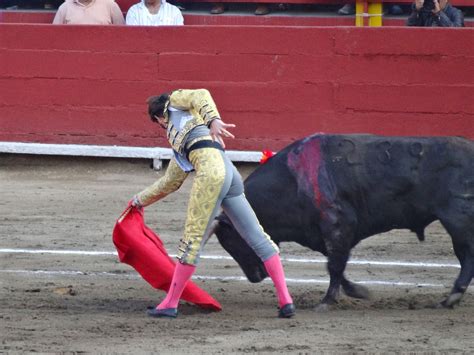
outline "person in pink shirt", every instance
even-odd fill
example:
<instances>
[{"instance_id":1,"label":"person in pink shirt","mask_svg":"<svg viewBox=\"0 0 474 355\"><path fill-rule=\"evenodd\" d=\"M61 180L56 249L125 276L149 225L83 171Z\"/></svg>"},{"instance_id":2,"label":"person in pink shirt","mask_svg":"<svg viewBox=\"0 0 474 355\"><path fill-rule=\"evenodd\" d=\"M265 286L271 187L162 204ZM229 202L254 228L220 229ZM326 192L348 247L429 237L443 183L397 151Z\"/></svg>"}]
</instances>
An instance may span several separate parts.
<instances>
[{"instance_id":1,"label":"person in pink shirt","mask_svg":"<svg viewBox=\"0 0 474 355\"><path fill-rule=\"evenodd\" d=\"M118 5L114 0L65 0L65 2L59 7L54 19L53 24L106 25L121 25L125 24L125 20L123 14Z\"/></svg>"}]
</instances>

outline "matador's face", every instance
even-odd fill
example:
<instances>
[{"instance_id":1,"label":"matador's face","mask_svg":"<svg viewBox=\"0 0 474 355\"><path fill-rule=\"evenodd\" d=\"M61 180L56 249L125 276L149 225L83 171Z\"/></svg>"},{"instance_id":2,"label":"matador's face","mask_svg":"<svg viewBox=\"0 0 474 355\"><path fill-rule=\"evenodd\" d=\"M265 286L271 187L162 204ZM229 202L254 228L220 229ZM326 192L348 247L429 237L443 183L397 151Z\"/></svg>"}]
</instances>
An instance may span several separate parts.
<instances>
[{"instance_id":1,"label":"matador's face","mask_svg":"<svg viewBox=\"0 0 474 355\"><path fill-rule=\"evenodd\" d=\"M153 116L155 117L157 121L156 121L163 129L167 129L168 125L168 120L164 117L160 117L156 115Z\"/></svg>"}]
</instances>

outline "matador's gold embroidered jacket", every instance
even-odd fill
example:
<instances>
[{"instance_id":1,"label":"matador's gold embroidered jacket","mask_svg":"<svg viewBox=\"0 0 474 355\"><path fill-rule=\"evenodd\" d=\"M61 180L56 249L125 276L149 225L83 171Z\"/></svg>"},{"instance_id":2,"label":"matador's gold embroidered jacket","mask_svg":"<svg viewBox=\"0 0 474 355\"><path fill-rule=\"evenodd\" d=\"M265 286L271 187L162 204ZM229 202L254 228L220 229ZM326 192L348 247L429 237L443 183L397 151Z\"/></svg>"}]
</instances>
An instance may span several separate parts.
<instances>
[{"instance_id":1,"label":"matador's gold embroidered jacket","mask_svg":"<svg viewBox=\"0 0 474 355\"><path fill-rule=\"evenodd\" d=\"M170 106L183 111L189 111L194 118L190 120L181 128L168 125L167 133L168 141L173 149L180 154L182 154L184 150L186 142L186 138L192 129L199 125L203 125L209 126L213 119L220 119L220 116L215 103L211 95L208 90L204 89L188 90L190 89L182 89L171 92L169 102L165 104L164 117L169 120L168 115L168 107Z\"/></svg>"},{"instance_id":2,"label":"matador's gold embroidered jacket","mask_svg":"<svg viewBox=\"0 0 474 355\"><path fill-rule=\"evenodd\" d=\"M163 198L169 194L177 190L182 184L186 178L188 174L181 169L176 162L174 158L172 158L164 175L153 184L138 194L137 195L140 205L147 206Z\"/></svg>"},{"instance_id":3,"label":"matador's gold embroidered jacket","mask_svg":"<svg viewBox=\"0 0 474 355\"><path fill-rule=\"evenodd\" d=\"M215 103L208 90L204 89L191 90L185 89L181 89L171 92L169 101L165 104L164 117L169 121L168 110L169 106L183 111L187 111L191 113L193 118L185 123L184 127L175 127L169 124L167 131L168 140L173 149L181 155L184 150L189 132L194 128L200 125L204 125L209 126L213 119L221 119ZM137 195L138 200L142 206L147 206L163 198L169 194L175 191L181 186L188 174L181 169L174 158L172 158L163 177Z\"/></svg>"}]
</instances>

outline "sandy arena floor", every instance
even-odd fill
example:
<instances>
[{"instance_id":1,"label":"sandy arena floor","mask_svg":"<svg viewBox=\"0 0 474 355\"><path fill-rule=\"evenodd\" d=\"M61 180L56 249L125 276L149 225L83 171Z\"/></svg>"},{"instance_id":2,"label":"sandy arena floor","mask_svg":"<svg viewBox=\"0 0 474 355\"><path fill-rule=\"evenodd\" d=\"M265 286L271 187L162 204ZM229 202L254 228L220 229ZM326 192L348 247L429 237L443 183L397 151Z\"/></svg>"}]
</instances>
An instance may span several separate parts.
<instances>
[{"instance_id":1,"label":"sandy arena floor","mask_svg":"<svg viewBox=\"0 0 474 355\"><path fill-rule=\"evenodd\" d=\"M426 242L420 244L415 235L404 231L395 231L367 239L355 248L347 274L354 282L366 282L372 294L371 300L359 301L342 296L338 305L326 313L318 313L314 308L326 290L328 278L322 256L294 244L282 244L282 257L307 261L284 260L287 278L298 309L297 316L290 320L277 319L276 300L271 283L251 284L246 281L194 280L222 303L223 312L209 313L189 304L181 304L179 317L174 320L150 319L145 314L146 307L158 303L164 292L154 290L129 267L118 262L111 239L114 222L132 195L154 181L158 175L149 168L149 162L103 159L35 157L4 155L0 158L0 352L52 352L77 353L81 352L134 353L277 353L281 354L332 353L396 353L405 352L474 353L474 285L468 292L459 306L453 310L430 308L448 293L459 270L449 237L437 222L428 227ZM146 223L161 235L169 252L174 255L183 226L185 206L192 178L190 177L181 190L146 210ZM197 271L198 276L244 276L234 260L223 259L202 259ZM228 256L213 237L205 249L205 255ZM239 165L239 169L245 177L256 165ZM374 261L391 262L385 265L377 265Z\"/></svg>"}]
</instances>

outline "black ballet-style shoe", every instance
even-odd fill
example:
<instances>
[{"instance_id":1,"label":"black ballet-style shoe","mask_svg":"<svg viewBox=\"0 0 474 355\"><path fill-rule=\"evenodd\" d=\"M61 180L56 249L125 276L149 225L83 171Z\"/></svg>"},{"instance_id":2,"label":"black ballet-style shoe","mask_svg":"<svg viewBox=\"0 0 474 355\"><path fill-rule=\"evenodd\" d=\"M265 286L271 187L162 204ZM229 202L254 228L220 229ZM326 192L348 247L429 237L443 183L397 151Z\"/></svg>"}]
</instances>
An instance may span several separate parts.
<instances>
[{"instance_id":1,"label":"black ballet-style shoe","mask_svg":"<svg viewBox=\"0 0 474 355\"><path fill-rule=\"evenodd\" d=\"M147 314L152 317L163 318L176 318L178 314L177 308L172 308L160 309L152 308L147 310Z\"/></svg>"},{"instance_id":2,"label":"black ballet-style shoe","mask_svg":"<svg viewBox=\"0 0 474 355\"><path fill-rule=\"evenodd\" d=\"M281 318L290 318L294 316L296 312L295 307L293 303L289 303L280 308L278 313L278 317Z\"/></svg>"}]
</instances>

